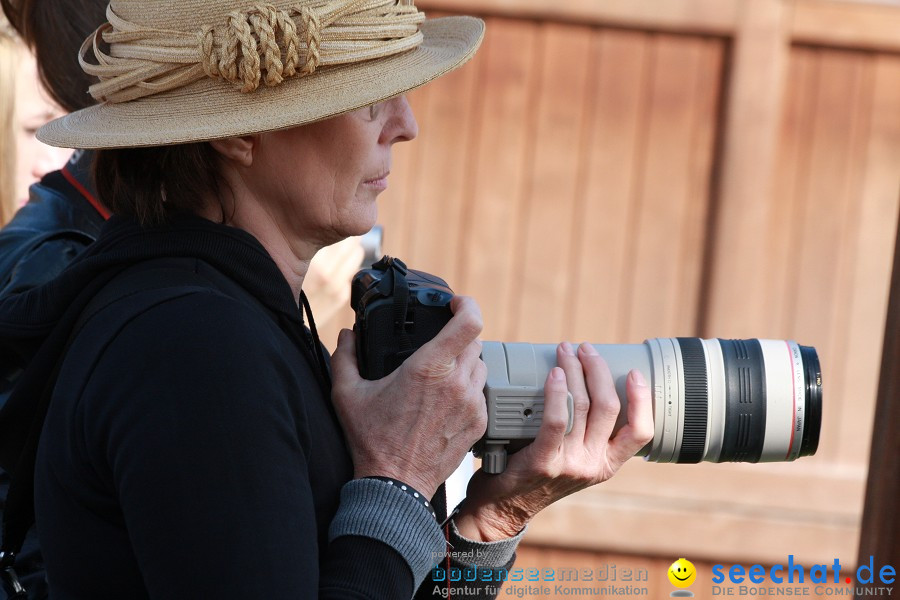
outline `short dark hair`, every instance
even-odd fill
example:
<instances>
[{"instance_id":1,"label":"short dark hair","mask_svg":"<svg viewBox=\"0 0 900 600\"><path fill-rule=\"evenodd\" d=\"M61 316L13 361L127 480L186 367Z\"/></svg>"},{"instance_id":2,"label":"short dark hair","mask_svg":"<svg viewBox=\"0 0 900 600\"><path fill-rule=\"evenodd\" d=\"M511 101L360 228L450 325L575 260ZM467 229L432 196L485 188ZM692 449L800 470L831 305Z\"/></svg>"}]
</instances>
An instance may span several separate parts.
<instances>
[{"instance_id":1,"label":"short dark hair","mask_svg":"<svg viewBox=\"0 0 900 600\"><path fill-rule=\"evenodd\" d=\"M94 183L99 200L114 213L134 217L142 226L155 226L169 222L173 214L181 212L199 213L210 199L217 199L222 210L222 222L226 221L227 212L221 194L227 184L219 179L219 155L208 141L186 144L155 147L100 150L96 152L93 165Z\"/></svg>"},{"instance_id":2,"label":"short dark hair","mask_svg":"<svg viewBox=\"0 0 900 600\"><path fill-rule=\"evenodd\" d=\"M35 54L41 82L56 103L67 111L72 112L95 104L94 100L88 93L88 87L97 80L83 72L78 62L78 52L84 40L105 21L106 0L0 0L0 5L11 24Z\"/></svg>"}]
</instances>

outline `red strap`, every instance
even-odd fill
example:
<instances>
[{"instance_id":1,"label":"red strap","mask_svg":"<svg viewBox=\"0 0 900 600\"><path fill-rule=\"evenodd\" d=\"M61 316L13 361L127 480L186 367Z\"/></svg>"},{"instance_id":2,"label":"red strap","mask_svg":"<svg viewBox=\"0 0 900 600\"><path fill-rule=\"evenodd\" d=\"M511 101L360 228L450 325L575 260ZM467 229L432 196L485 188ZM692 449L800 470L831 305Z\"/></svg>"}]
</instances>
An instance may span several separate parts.
<instances>
[{"instance_id":1,"label":"red strap","mask_svg":"<svg viewBox=\"0 0 900 600\"><path fill-rule=\"evenodd\" d=\"M450 571L451 567L450 560L450 551L448 551L446 559L447 567L446 574L447 572L447 596L448 600L452 600L452 588L450 584ZM449 519L445 525L445 539L449 540Z\"/></svg>"},{"instance_id":2,"label":"red strap","mask_svg":"<svg viewBox=\"0 0 900 600\"><path fill-rule=\"evenodd\" d=\"M111 214L77 179L68 169L66 165L61 171L63 176L95 209L102 216L104 220L108 220L110 218Z\"/></svg>"}]
</instances>

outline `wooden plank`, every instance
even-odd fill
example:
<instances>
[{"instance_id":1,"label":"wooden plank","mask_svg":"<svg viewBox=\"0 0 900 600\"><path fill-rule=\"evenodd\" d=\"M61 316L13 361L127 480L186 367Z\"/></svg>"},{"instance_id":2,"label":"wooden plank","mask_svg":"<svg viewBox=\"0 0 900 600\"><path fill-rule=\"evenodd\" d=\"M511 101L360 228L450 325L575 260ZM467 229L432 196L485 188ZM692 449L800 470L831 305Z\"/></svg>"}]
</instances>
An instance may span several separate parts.
<instances>
[{"instance_id":1,"label":"wooden plank","mask_svg":"<svg viewBox=\"0 0 900 600\"><path fill-rule=\"evenodd\" d=\"M578 215L578 246L575 252L577 269L569 295L575 304L564 326L568 338L599 342L624 343L629 340L616 339L618 321L624 311L622 283L626 278L626 256L632 243L623 224L630 222L636 209L635 196L636 175L643 150L645 104L648 100L646 81L653 37L646 33L611 30L601 30L594 34L593 61L597 66L591 80L592 122L585 123L592 133L584 157L588 164Z\"/></svg>"},{"instance_id":2,"label":"wooden plank","mask_svg":"<svg viewBox=\"0 0 900 600\"><path fill-rule=\"evenodd\" d=\"M549 507L532 520L525 538L529 543L552 545L564 540L568 548L601 549L618 552L672 556L686 556L722 561L778 563L785 560L788 554L794 555L795 561L810 563L830 562L838 556L843 564L852 563L857 553L858 520L838 519L830 516L818 519L806 518L799 514L750 513L739 511L711 510L709 505L701 502L689 508L635 496L598 496L587 501L577 493Z\"/></svg>"},{"instance_id":3,"label":"wooden plank","mask_svg":"<svg viewBox=\"0 0 900 600\"><path fill-rule=\"evenodd\" d=\"M460 245L463 207L471 163L466 159L478 150L474 146L474 132L476 128L475 105L479 95L476 84L481 56L477 55L469 64L429 84L429 100L422 117L417 151L419 155L416 167L418 174L410 199L415 205L407 235L409 240L407 263L410 267L430 272L452 282L458 277L458 255L456 250Z\"/></svg>"},{"instance_id":4,"label":"wooden plank","mask_svg":"<svg viewBox=\"0 0 900 600\"><path fill-rule=\"evenodd\" d=\"M750 335L775 339L785 339L793 336L793 280L796 275L793 260L785 260L790 254L802 215L802 198L806 197L810 177L808 145L813 135L813 117L819 64L817 50L807 47L795 47L791 51L786 97L781 128L773 194L769 202L771 211L767 228L768 235L760 240L760 260L765 262L766 275L762 283L763 289L755 297L768 316L767 320L753 324L755 331L748 329L738 332L729 332L728 335Z\"/></svg>"},{"instance_id":5,"label":"wooden plank","mask_svg":"<svg viewBox=\"0 0 900 600\"><path fill-rule=\"evenodd\" d=\"M759 0L744 4L730 68L731 77L726 109L719 179L720 185L712 234L709 280L710 295L702 308L701 327L705 335L736 337L761 336L759 325L766 321L765 282L770 273L760 255L773 206L771 198L781 112L781 106L789 48L785 4L779 0Z\"/></svg>"},{"instance_id":6,"label":"wooden plank","mask_svg":"<svg viewBox=\"0 0 900 600\"><path fill-rule=\"evenodd\" d=\"M693 336L700 332L699 309L703 297L705 281L705 263L708 253L709 242L707 238L713 201L714 166L717 134L720 127L719 103L725 86L723 78L724 43L719 40L707 38L702 41L700 58L694 83L696 90L691 114L692 130L690 144L684 151L687 156L685 188L686 194L685 214L678 233L683 238L677 263L677 276L680 290L674 306L673 321L679 331L690 331Z\"/></svg>"},{"instance_id":7,"label":"wooden plank","mask_svg":"<svg viewBox=\"0 0 900 600\"><path fill-rule=\"evenodd\" d=\"M856 232L853 264L847 267L850 272L845 290L851 295L842 311L844 325L843 336L836 341L836 348L842 349L840 362L846 374L841 392L843 398L852 399L842 411L837 434L838 442L836 456L840 462L866 460L869 435L872 427L878 381L879 348L884 337L896 335L897 329L884 328L891 268L890 249L895 239L900 185L900 57L888 55L867 57L866 62L873 80L866 101L867 116L865 145L857 159L861 172L856 188L849 190L850 211L855 215Z\"/></svg>"},{"instance_id":8,"label":"wooden plank","mask_svg":"<svg viewBox=\"0 0 900 600\"><path fill-rule=\"evenodd\" d=\"M824 519L837 518L848 522L858 518L862 508L861 486L865 479L865 465L843 467L835 466L829 473L812 459L804 458L798 462L757 464L740 463L685 465L662 465L633 459L612 479L601 486L578 493L586 501L592 501L597 496L608 496L658 498L662 503L676 505L685 510L702 506L716 512L772 513L794 515L802 513Z\"/></svg>"},{"instance_id":9,"label":"wooden plank","mask_svg":"<svg viewBox=\"0 0 900 600\"><path fill-rule=\"evenodd\" d=\"M875 557L876 564L900 565L900 517L897 510L897 500L900 495L900 440L895 428L900 420L900 358L900 336L895 335L900 329L900 224L897 224L889 305L885 330L890 333L884 339L874 434L872 439L870 465L862 530L860 538L859 562L865 562L870 555ZM895 73L893 83L899 80Z\"/></svg>"},{"instance_id":10,"label":"wooden plank","mask_svg":"<svg viewBox=\"0 0 900 600\"><path fill-rule=\"evenodd\" d=\"M572 216L576 199L579 158L578 154L582 146L583 122L586 100L588 66L584 58L589 53L591 32L589 28L555 24L542 26L541 81L535 118L531 132L535 136L533 160L528 173L525 234L520 240L519 279L523 285L515 313L517 322L513 338L537 342L559 341L562 331L571 261Z\"/></svg>"},{"instance_id":11,"label":"wooden plank","mask_svg":"<svg viewBox=\"0 0 900 600\"><path fill-rule=\"evenodd\" d=\"M491 33L484 41L477 84L483 99L478 118L483 125L477 131L477 159L472 170L471 185L466 193L463 222L465 224L459 281L450 283L462 293L474 296L480 302L485 322L484 339L506 339L514 321L508 307L512 298L524 292L512 266L519 262L517 240L522 218L529 143L536 143L528 122L537 79L538 27L530 22L491 18L488 23Z\"/></svg>"},{"instance_id":12,"label":"wooden plank","mask_svg":"<svg viewBox=\"0 0 900 600\"><path fill-rule=\"evenodd\" d=\"M701 68L707 64L703 57L709 49L701 39L662 35L655 40L653 73L649 82L648 127L636 199L637 212L634 223L628 225L632 246L622 259L627 262L626 272L631 277L623 283L628 309L621 319L622 332L616 337L633 341L651 337L694 334L696 328L692 314L689 322L679 321L679 303L694 304L698 290L685 288L681 268L698 268L681 264L682 258L691 252L689 246L703 243L702 238L687 239L691 219L697 218L692 203L706 204L707 198L690 198L692 188L693 144L713 143L711 139L703 140L695 139L695 130L710 96L715 97L716 89L699 90Z\"/></svg>"},{"instance_id":13,"label":"wooden plank","mask_svg":"<svg viewBox=\"0 0 900 600\"><path fill-rule=\"evenodd\" d=\"M830 345L834 356L838 354L844 358L836 363L832 361L832 390L836 390L840 398L853 398L853 402L845 402L829 422L830 429L823 431L825 442L833 440L834 462L838 464L864 464L868 457L868 441L871 436L872 418L877 391L878 361L878 343L866 338L860 338L856 327L878 340L883 327L883 318L889 278L889 251L883 248L879 251L885 270L873 279L859 279L856 270L864 263L871 261L871 257L859 253L861 247L869 246L873 232L865 230L861 218L866 208L863 196L864 174L871 131L875 76L873 55L847 52L854 60L855 89L848 94L850 128L843 153L846 164L843 188L838 191L843 197L844 211L841 252L833 266L833 278L840 282L834 293L834 312ZM861 315L853 312L858 298L872 294L876 288L880 290L881 312ZM887 236L878 241L890 243L894 231L889 227ZM851 339L859 355L852 356L848 353ZM900 111L900 102L893 108ZM862 287L854 289L854 282Z\"/></svg>"},{"instance_id":14,"label":"wooden plank","mask_svg":"<svg viewBox=\"0 0 900 600\"><path fill-rule=\"evenodd\" d=\"M614 26L659 31L724 35L733 33L741 0L668 0L664 2L652 0L558 0L549 3L544 0L419 0L416 4L426 11L435 10L466 14L487 15L591 25Z\"/></svg>"},{"instance_id":15,"label":"wooden plank","mask_svg":"<svg viewBox=\"0 0 900 600\"><path fill-rule=\"evenodd\" d=\"M654 0L596 0L592 2L577 0L560 0L551 4L540 0L420 0L417 4L425 10L436 10L462 14L490 15L546 21L623 27L656 31L733 36L740 29L740 13L758 0L684 0L661 2ZM900 28L900 8L896 4L837 0L784 0L783 4L794 6L794 15L789 27L789 36L795 43L892 52L900 52L900 38L895 34Z\"/></svg>"},{"instance_id":16,"label":"wooden plank","mask_svg":"<svg viewBox=\"0 0 900 600\"><path fill-rule=\"evenodd\" d=\"M891 5L866 2L853 2L829 0L793 0L795 6L793 20L791 27L791 36L794 42L814 45L893 52L900 52L900 38L897 34L900 29L900 8L895 4Z\"/></svg>"},{"instance_id":17,"label":"wooden plank","mask_svg":"<svg viewBox=\"0 0 900 600\"><path fill-rule=\"evenodd\" d=\"M410 142L395 144L392 150L393 159L388 189L380 195L378 202L379 216L378 222L384 226L384 253L408 261L411 251L411 233L414 228L416 211L419 204L417 193L421 176L421 138ZM420 131L429 129L430 125L426 117L431 96L432 85L427 85L408 94L408 100L419 125Z\"/></svg>"},{"instance_id":18,"label":"wooden plank","mask_svg":"<svg viewBox=\"0 0 900 600\"><path fill-rule=\"evenodd\" d=\"M841 411L855 409L857 403L871 403L874 398L858 398L855 391L845 387L850 382L844 369L843 357L846 349L836 346L836 335L842 323L839 317L841 290L851 283L843 269L842 257L853 248L845 225L855 207L845 191L852 175L848 151L854 141L854 108L858 100L863 73L859 55L839 51L819 50L820 67L813 116L813 134L809 141L809 171L806 197L801 199L802 206L789 255L794 269L792 278L794 305L791 311L792 337L802 344L816 346L830 389L839 394L837 402L833 402L823 416L822 435L819 452L813 460L828 462L842 460L838 455L837 436Z\"/></svg>"}]
</instances>

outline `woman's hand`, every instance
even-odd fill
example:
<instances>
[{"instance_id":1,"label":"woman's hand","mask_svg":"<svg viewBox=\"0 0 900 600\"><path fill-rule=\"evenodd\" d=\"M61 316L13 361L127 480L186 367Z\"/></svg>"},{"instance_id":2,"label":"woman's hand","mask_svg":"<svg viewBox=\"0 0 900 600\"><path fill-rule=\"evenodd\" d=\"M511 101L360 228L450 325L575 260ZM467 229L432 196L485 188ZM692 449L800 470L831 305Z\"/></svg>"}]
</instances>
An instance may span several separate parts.
<instances>
[{"instance_id":1,"label":"woman's hand","mask_svg":"<svg viewBox=\"0 0 900 600\"><path fill-rule=\"evenodd\" d=\"M564 343L557 348L558 367L552 369L545 383L545 406L542 426L534 442L509 458L507 469L500 475L489 475L480 470L470 481L467 497L454 521L463 536L478 541L492 541L514 536L542 509L569 494L609 479L627 460L652 439L654 430L651 407L651 393L642 375L636 369L630 372L626 383L628 424L611 437L621 405L608 366L591 345L582 343L576 356L570 344ZM575 412L573 430L566 436L568 413L566 405L567 390L573 394Z\"/></svg>"},{"instance_id":2,"label":"woman's hand","mask_svg":"<svg viewBox=\"0 0 900 600\"><path fill-rule=\"evenodd\" d=\"M347 329L341 332L332 361L334 381L332 399L343 427L353 460L356 477L385 476L405 482L431 499L437 487L458 467L465 454L484 432L488 420L483 392L488 369L480 359L481 343L478 337L482 329L482 316L477 303L471 298L455 296L450 305L454 315L438 335L411 355L397 370L380 380L370 381L361 378L358 371L353 333Z\"/></svg>"}]
</instances>

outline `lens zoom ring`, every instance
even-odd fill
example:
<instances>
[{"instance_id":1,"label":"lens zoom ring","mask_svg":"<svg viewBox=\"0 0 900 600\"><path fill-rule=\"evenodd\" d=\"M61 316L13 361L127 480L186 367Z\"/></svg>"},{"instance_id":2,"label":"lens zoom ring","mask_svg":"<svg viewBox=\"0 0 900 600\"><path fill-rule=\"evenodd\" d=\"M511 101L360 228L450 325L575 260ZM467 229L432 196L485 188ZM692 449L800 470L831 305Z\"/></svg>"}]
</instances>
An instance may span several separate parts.
<instances>
[{"instance_id":1,"label":"lens zoom ring","mask_svg":"<svg viewBox=\"0 0 900 600\"><path fill-rule=\"evenodd\" d=\"M685 384L685 398L684 423L681 448L677 459L678 463L697 463L702 460L706 443L708 412L708 378L705 355L702 343L699 338L677 338L681 352Z\"/></svg>"},{"instance_id":2,"label":"lens zoom ring","mask_svg":"<svg viewBox=\"0 0 900 600\"><path fill-rule=\"evenodd\" d=\"M761 346L758 339L738 340L718 340L722 350L726 387L725 410L725 424L722 440L722 447L718 462L758 462L761 456L765 438L766 416L766 402L765 369Z\"/></svg>"}]
</instances>

